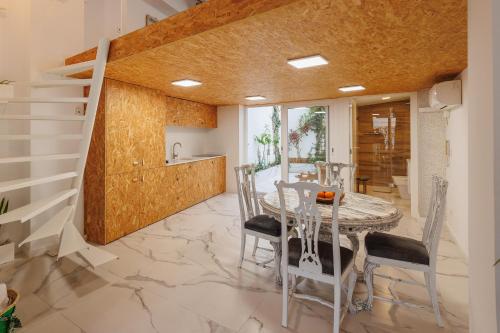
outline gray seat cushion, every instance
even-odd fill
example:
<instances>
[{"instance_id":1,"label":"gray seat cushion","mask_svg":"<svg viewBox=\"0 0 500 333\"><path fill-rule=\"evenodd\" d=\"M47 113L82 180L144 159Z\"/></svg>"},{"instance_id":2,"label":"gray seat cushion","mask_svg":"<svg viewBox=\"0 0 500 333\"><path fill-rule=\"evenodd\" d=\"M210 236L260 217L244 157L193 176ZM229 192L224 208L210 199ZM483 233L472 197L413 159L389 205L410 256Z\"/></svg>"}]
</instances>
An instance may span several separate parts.
<instances>
[{"instance_id":1,"label":"gray seat cushion","mask_svg":"<svg viewBox=\"0 0 500 333\"><path fill-rule=\"evenodd\" d=\"M258 215L245 222L244 226L246 230L247 229L266 234L272 236L279 237L281 234L281 223L272 217L265 215Z\"/></svg>"},{"instance_id":2,"label":"gray seat cushion","mask_svg":"<svg viewBox=\"0 0 500 333\"><path fill-rule=\"evenodd\" d=\"M366 250L368 255L378 257L426 265L429 265L429 256L424 244L420 241L413 239L394 235L385 233L376 232L367 235L365 239Z\"/></svg>"},{"instance_id":3,"label":"gray seat cushion","mask_svg":"<svg viewBox=\"0 0 500 333\"><path fill-rule=\"evenodd\" d=\"M319 256L322 267L323 274L334 275L333 258L333 248L331 243L319 241L318 246ZM292 238L288 241L289 253L289 265L292 265L298 267L300 258L302 254L302 247L300 238ZM343 273L353 259L353 251L347 248L341 247L340 246L341 269Z\"/></svg>"}]
</instances>

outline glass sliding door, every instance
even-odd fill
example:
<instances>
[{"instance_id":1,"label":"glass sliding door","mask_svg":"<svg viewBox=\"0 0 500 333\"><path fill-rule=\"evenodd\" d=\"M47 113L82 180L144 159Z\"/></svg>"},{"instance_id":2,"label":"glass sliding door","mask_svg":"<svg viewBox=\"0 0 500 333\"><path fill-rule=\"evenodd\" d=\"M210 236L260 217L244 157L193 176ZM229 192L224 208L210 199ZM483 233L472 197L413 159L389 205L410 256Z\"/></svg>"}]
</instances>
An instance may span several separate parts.
<instances>
[{"instance_id":1,"label":"glass sliding door","mask_svg":"<svg viewBox=\"0 0 500 333\"><path fill-rule=\"evenodd\" d=\"M286 148L285 165L283 168L284 174L282 178L291 182L295 182L314 178L316 173L315 162L320 161L327 161L329 148L328 143L328 106L310 106L306 107L293 107L285 109L286 114L283 118L283 123L286 124ZM284 136L285 130L282 131Z\"/></svg>"},{"instance_id":2,"label":"glass sliding door","mask_svg":"<svg viewBox=\"0 0 500 333\"><path fill-rule=\"evenodd\" d=\"M258 107L248 107L246 111L246 130L247 162L255 164L256 168L256 188L258 192L270 192L275 191L274 181L278 181L282 179L281 168L281 162L282 158L281 153L281 106L260 106Z\"/></svg>"}]
</instances>

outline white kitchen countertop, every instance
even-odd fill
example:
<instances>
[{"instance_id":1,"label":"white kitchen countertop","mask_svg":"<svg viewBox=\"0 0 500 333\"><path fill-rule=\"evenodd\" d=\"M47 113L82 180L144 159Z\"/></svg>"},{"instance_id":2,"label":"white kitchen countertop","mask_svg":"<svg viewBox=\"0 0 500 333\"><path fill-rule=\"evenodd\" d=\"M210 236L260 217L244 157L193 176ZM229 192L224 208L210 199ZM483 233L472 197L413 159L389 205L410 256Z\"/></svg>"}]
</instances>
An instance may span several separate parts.
<instances>
[{"instance_id":1,"label":"white kitchen countertop","mask_svg":"<svg viewBox=\"0 0 500 333\"><path fill-rule=\"evenodd\" d=\"M224 154L202 154L198 155L194 155L191 157L182 157L174 161L170 160L166 163L166 166L171 166L189 163L205 160L217 158L227 156Z\"/></svg>"}]
</instances>

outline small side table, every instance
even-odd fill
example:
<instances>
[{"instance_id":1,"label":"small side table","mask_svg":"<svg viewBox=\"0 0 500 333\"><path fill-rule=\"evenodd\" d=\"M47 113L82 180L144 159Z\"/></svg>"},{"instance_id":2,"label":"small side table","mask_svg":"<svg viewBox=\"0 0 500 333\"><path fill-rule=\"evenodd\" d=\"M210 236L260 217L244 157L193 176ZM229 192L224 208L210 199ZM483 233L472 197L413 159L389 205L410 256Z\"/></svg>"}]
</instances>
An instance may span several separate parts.
<instances>
[{"instance_id":1,"label":"small side table","mask_svg":"<svg viewBox=\"0 0 500 333\"><path fill-rule=\"evenodd\" d=\"M363 187L363 192L361 193L366 194L367 192L367 183L370 179L369 177L365 176L360 176L356 178L357 192L360 193L360 183Z\"/></svg>"}]
</instances>

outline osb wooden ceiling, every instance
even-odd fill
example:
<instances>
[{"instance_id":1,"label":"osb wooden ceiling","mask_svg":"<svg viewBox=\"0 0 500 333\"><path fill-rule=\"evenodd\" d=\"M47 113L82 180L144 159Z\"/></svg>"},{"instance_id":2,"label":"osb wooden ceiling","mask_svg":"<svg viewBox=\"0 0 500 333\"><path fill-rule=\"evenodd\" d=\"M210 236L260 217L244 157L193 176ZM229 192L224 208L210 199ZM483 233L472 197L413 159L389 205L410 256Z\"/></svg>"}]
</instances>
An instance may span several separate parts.
<instances>
[{"instance_id":1,"label":"osb wooden ceiling","mask_svg":"<svg viewBox=\"0 0 500 333\"><path fill-rule=\"evenodd\" d=\"M276 7L250 13L248 17L155 47L111 59L106 72L107 77L161 90L172 96L214 105L251 104L244 97L254 95L266 96L268 103L335 98L354 95L339 93L338 88L342 86L360 84L367 88L361 95L415 91L430 86L437 81L454 76L467 67L467 0L415 0L409 1L385 0L301 0L297 1L275 1ZM328 66L299 70L288 65L286 60L321 53L329 62ZM187 78L204 82L200 87L185 88L172 86L171 81ZM270 1L253 0L261 5ZM128 38L127 43L135 44L134 38Z\"/></svg>"}]
</instances>

